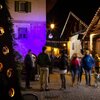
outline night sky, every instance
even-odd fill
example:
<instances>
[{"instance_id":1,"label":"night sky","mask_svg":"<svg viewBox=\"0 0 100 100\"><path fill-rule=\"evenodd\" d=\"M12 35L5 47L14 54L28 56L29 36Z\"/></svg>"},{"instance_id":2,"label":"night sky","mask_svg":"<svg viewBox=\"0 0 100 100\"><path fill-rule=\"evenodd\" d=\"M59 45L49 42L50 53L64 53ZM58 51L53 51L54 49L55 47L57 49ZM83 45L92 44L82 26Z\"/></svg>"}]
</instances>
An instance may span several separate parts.
<instances>
[{"instance_id":1,"label":"night sky","mask_svg":"<svg viewBox=\"0 0 100 100\"><path fill-rule=\"evenodd\" d=\"M56 26L57 31L60 32L61 32L67 18L69 11L71 11L77 16L84 22L88 25L89 25L98 8L100 7L100 0L56 0L56 4L54 1L55 5L54 4L51 10L50 8L49 11L48 10L47 8L47 27L48 27L48 25L52 22L54 22ZM53 4L53 1L54 0L47 0L47 7L48 8L49 8L53 5L52 4L48 4L51 2L48 2L48 1L52 1Z\"/></svg>"}]
</instances>

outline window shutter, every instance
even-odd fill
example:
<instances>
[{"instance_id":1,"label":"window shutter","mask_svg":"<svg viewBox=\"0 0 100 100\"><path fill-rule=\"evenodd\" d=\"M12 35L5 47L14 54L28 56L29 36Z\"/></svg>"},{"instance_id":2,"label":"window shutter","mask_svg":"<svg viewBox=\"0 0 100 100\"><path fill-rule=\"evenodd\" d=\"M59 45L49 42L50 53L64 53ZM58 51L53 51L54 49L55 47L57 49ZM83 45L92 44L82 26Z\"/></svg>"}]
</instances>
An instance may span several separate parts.
<instances>
[{"instance_id":1,"label":"window shutter","mask_svg":"<svg viewBox=\"0 0 100 100\"><path fill-rule=\"evenodd\" d=\"M15 10L16 12L19 11L19 1L15 1Z\"/></svg>"},{"instance_id":2,"label":"window shutter","mask_svg":"<svg viewBox=\"0 0 100 100\"><path fill-rule=\"evenodd\" d=\"M31 12L31 2L26 2L26 7L25 11L27 12Z\"/></svg>"}]
</instances>

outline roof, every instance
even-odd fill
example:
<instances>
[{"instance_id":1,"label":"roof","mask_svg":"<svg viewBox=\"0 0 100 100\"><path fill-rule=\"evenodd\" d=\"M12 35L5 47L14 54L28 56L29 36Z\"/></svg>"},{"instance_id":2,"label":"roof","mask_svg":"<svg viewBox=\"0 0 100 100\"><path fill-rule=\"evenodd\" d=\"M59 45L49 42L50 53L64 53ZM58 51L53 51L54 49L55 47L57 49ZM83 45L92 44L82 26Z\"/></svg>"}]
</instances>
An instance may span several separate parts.
<instances>
[{"instance_id":1,"label":"roof","mask_svg":"<svg viewBox=\"0 0 100 100\"><path fill-rule=\"evenodd\" d=\"M67 18L61 33L60 36L60 38L66 38L76 34L76 33L80 31L81 33L82 30L86 30L88 26L79 18L72 12L70 11Z\"/></svg>"},{"instance_id":2,"label":"roof","mask_svg":"<svg viewBox=\"0 0 100 100\"><path fill-rule=\"evenodd\" d=\"M100 34L100 7L99 7L94 16L90 24L87 29L86 28L85 35L83 36L83 40L86 36L86 35L93 34L91 33L96 34Z\"/></svg>"}]
</instances>

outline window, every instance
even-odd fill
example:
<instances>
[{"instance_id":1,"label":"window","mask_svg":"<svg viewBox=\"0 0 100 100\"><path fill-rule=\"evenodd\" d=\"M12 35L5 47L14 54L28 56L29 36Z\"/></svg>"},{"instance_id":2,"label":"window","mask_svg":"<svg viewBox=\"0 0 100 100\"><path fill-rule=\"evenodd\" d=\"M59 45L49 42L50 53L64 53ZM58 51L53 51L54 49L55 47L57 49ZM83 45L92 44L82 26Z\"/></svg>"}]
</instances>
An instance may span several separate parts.
<instances>
[{"instance_id":1,"label":"window","mask_svg":"<svg viewBox=\"0 0 100 100\"><path fill-rule=\"evenodd\" d=\"M19 27L18 30L18 39L23 39L27 38L28 31L27 28Z\"/></svg>"},{"instance_id":2,"label":"window","mask_svg":"<svg viewBox=\"0 0 100 100\"><path fill-rule=\"evenodd\" d=\"M15 1L15 12L31 12L31 2L25 1Z\"/></svg>"}]
</instances>

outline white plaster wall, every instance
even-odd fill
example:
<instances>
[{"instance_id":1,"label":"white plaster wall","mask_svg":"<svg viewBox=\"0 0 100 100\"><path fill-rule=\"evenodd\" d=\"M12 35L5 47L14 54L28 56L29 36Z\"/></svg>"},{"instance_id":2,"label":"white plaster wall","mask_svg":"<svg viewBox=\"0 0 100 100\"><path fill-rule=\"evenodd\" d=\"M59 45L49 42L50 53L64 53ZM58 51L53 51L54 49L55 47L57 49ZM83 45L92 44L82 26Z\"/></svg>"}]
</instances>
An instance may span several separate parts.
<instances>
[{"instance_id":1,"label":"white plaster wall","mask_svg":"<svg viewBox=\"0 0 100 100\"><path fill-rule=\"evenodd\" d=\"M20 12L15 12L14 1L16 0L8 0L8 4L10 13L11 15L14 19L14 20L18 20L21 21L19 20L24 21L46 21L46 0L23 0L24 1L31 1L32 5L31 6L32 10L31 8L31 12L27 13L20 13L22 12L18 13ZM21 1L23 1L21 0L19 0Z\"/></svg>"},{"instance_id":2,"label":"white plaster wall","mask_svg":"<svg viewBox=\"0 0 100 100\"><path fill-rule=\"evenodd\" d=\"M70 59L72 57L73 53L78 53L79 56L82 56L80 50L81 52L81 48L82 49L80 40L76 39L78 38L78 35L74 35L76 36L72 36L70 39ZM73 45L74 43L74 47L73 49Z\"/></svg>"}]
</instances>

